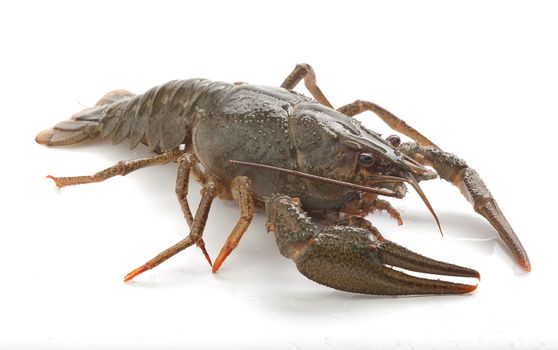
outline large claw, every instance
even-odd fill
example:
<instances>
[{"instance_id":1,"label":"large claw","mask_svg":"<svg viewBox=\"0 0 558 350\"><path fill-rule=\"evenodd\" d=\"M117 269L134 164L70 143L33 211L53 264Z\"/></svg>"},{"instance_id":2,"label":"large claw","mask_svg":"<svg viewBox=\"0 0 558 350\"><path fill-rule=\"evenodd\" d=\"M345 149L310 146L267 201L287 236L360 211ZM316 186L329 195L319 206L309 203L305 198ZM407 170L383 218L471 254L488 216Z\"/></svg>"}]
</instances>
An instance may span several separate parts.
<instances>
[{"instance_id":1,"label":"large claw","mask_svg":"<svg viewBox=\"0 0 558 350\"><path fill-rule=\"evenodd\" d=\"M418 143L404 143L399 146L398 150L420 162L421 164L432 166L441 178L452 183L459 188L463 195L472 205L475 211L487 219L491 225L495 228L498 234L504 243L524 270L528 272L531 270L531 265L526 251L509 223L500 209L496 201L479 175L476 171L468 166L465 161L450 153L445 152L435 147L418 145Z\"/></svg>"},{"instance_id":2,"label":"large claw","mask_svg":"<svg viewBox=\"0 0 558 350\"><path fill-rule=\"evenodd\" d=\"M275 196L266 202L268 217L268 230L275 233L278 247L283 255L294 260L300 272L310 279L327 286L341 290L359 293L378 295L458 294L475 291L476 286L415 277L392 268L397 267L409 270L434 274L480 278L479 273L474 270L434 260L410 251L390 241L378 239L367 230L349 226L331 226L319 231L309 218L292 198L285 196Z\"/></svg>"}]
</instances>

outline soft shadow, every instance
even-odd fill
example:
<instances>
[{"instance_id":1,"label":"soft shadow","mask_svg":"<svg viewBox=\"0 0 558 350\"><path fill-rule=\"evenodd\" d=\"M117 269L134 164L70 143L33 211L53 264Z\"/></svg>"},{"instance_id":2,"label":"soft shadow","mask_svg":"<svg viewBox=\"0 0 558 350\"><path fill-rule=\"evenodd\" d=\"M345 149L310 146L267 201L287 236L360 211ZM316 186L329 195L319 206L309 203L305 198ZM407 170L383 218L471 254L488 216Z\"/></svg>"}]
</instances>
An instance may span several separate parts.
<instances>
[{"instance_id":1,"label":"soft shadow","mask_svg":"<svg viewBox=\"0 0 558 350\"><path fill-rule=\"evenodd\" d=\"M328 289L325 286L323 290L309 290L301 291L301 294L294 295L295 291L266 299L260 303L260 307L283 314L292 315L312 315L320 317L326 316L341 317L345 314L352 315L364 314L379 315L375 317L387 316L402 312L413 312L413 309L422 309L431 304L463 302L470 302L471 295L429 296L378 296L362 295Z\"/></svg>"}]
</instances>

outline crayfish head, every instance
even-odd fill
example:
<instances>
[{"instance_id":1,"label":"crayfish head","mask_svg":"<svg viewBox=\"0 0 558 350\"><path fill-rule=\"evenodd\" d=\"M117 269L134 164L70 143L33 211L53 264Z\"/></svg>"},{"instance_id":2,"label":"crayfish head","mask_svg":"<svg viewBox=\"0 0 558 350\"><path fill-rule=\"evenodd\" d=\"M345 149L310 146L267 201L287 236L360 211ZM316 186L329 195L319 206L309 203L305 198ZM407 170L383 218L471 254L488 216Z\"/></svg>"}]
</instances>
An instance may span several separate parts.
<instances>
[{"instance_id":1,"label":"crayfish head","mask_svg":"<svg viewBox=\"0 0 558 350\"><path fill-rule=\"evenodd\" d=\"M398 140L391 136L386 140L382 139L379 134L373 132L359 125L360 132L356 135L352 133L344 133L342 141L345 147L353 152L354 182L366 186L392 191L397 198L402 198L406 192L406 183L414 188L433 216L441 232L440 222L426 196L418 184L420 180L435 178L436 174L413 159L397 151Z\"/></svg>"}]
</instances>

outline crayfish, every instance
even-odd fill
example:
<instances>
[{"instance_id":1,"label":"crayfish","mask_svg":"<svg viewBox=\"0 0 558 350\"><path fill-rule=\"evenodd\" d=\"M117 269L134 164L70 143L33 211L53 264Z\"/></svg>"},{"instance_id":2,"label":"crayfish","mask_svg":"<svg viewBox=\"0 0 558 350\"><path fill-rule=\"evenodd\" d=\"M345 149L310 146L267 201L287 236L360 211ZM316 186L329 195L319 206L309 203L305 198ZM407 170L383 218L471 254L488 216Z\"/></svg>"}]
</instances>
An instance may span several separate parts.
<instances>
[{"instance_id":1,"label":"crayfish","mask_svg":"<svg viewBox=\"0 0 558 350\"><path fill-rule=\"evenodd\" d=\"M417 192L439 225L438 219L418 182L439 177L457 186L476 211L487 219L524 270L531 271L526 252L478 173L457 156L443 151L425 136L385 109L374 103L360 99L335 110L317 85L314 70L308 64L299 64L278 88L239 83L215 82L203 79L177 80L155 87L138 96L123 89L109 92L93 106L38 134L36 142L49 146L70 145L111 136L115 145L128 138L131 149L143 142L156 155L120 163L89 176L51 177L58 187L103 181L117 175L124 175L144 167L178 162L176 193L190 231L188 236L126 275L124 279L128 281L193 245L200 246L215 273L239 243L257 208L265 208L268 216L267 230L274 233L280 253L295 262L299 271L311 280L339 290L378 295L456 294L473 292L477 286L417 277L404 273L401 269L441 275L481 278L475 270L427 258L387 240L365 217L374 210L384 210L401 223L401 214L384 198L388 197L403 198L409 185ZM241 216L213 263L209 257L202 236L214 197L238 200ZM401 143L399 136L384 137L364 127L354 116L365 111L372 111L394 130L410 138L414 142ZM190 174L202 184L200 204L193 214L187 198ZM295 92L293 88L302 80L314 99Z\"/></svg>"}]
</instances>

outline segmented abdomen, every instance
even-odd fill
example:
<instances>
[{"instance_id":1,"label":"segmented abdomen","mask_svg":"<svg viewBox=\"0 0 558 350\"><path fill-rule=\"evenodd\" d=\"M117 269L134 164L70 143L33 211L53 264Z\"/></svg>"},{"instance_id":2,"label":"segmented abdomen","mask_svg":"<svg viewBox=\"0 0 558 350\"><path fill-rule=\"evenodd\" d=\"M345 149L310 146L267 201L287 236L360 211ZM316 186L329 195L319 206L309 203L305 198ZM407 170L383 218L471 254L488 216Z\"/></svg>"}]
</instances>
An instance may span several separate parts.
<instances>
[{"instance_id":1,"label":"segmented abdomen","mask_svg":"<svg viewBox=\"0 0 558 350\"><path fill-rule=\"evenodd\" d=\"M214 82L203 79L192 79L188 80L175 80L153 88L141 95L123 94L114 99L111 95L100 100L97 106L84 113L79 113L71 119L76 121L98 123L98 135L102 138L112 135L113 144L121 143L125 138L129 138L131 148L136 147L138 143L143 142L152 150L158 148L163 151L175 148L182 143L190 144L191 138L191 128L198 107L203 108L214 101L225 90L234 85L221 82Z\"/></svg>"}]
</instances>

